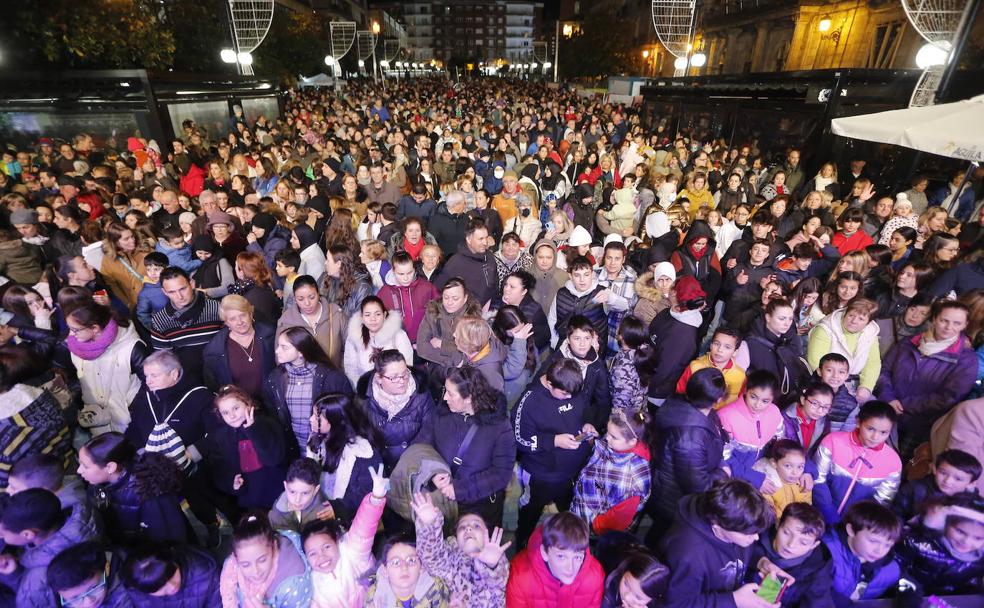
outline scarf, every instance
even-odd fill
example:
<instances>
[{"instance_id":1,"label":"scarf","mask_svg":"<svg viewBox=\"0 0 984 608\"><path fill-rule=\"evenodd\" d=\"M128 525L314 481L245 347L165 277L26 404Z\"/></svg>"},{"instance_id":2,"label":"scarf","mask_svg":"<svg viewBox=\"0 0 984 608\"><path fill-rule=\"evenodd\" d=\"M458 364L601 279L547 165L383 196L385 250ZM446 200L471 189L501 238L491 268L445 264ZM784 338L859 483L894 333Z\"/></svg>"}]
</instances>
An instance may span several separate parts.
<instances>
[{"instance_id":1,"label":"scarf","mask_svg":"<svg viewBox=\"0 0 984 608\"><path fill-rule=\"evenodd\" d=\"M422 250L426 243L425 239L421 238L416 245L410 243L406 237L403 237L403 243L404 249L416 263Z\"/></svg>"},{"instance_id":2,"label":"scarf","mask_svg":"<svg viewBox=\"0 0 984 608\"><path fill-rule=\"evenodd\" d=\"M111 319L107 325L106 325L101 334L96 340L85 342L79 341L74 335L70 335L67 340L67 346L71 353L86 361L98 359L116 339L118 331L118 326L115 320Z\"/></svg>"},{"instance_id":3,"label":"scarf","mask_svg":"<svg viewBox=\"0 0 984 608\"><path fill-rule=\"evenodd\" d=\"M252 279L244 279L242 280L238 280L228 287L228 293L243 296L255 286L255 281Z\"/></svg>"},{"instance_id":4,"label":"scarf","mask_svg":"<svg viewBox=\"0 0 984 608\"><path fill-rule=\"evenodd\" d=\"M399 395L392 395L383 390L379 382L373 376L373 396L379 407L385 411L387 415L387 420L391 420L401 411L405 408L412 396L417 390L415 379L411 375L408 381L407 388L405 392Z\"/></svg>"},{"instance_id":5,"label":"scarf","mask_svg":"<svg viewBox=\"0 0 984 608\"><path fill-rule=\"evenodd\" d=\"M701 260L704 255L706 255L709 249L709 244L700 250L696 250L694 246L693 241L687 244L687 248L695 260Z\"/></svg>"},{"instance_id":6,"label":"scarf","mask_svg":"<svg viewBox=\"0 0 984 608\"><path fill-rule=\"evenodd\" d=\"M921 336L918 348L921 354L928 357L935 355L946 350L958 341L961 335L959 334L950 339L944 340L939 340L931 339L931 331L926 331Z\"/></svg>"},{"instance_id":7,"label":"scarf","mask_svg":"<svg viewBox=\"0 0 984 608\"><path fill-rule=\"evenodd\" d=\"M287 376L287 383L284 394L285 403L291 418L291 425L299 445L303 447L307 442L311 429L309 421L315 396L313 387L315 364L309 363L299 366L288 363L283 366Z\"/></svg>"}]
</instances>

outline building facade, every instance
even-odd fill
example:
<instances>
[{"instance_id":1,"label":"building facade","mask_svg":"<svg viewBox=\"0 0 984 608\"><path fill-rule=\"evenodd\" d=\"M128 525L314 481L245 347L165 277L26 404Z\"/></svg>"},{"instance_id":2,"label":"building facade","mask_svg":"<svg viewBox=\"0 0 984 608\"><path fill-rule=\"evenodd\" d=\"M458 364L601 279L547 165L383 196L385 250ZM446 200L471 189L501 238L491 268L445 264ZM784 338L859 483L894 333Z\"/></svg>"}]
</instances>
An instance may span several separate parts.
<instances>
[{"instance_id":1,"label":"building facade","mask_svg":"<svg viewBox=\"0 0 984 608\"><path fill-rule=\"evenodd\" d=\"M482 62L518 62L530 59L535 32L539 26L543 8L543 2L520 0L436 0L412 1L374 4L404 24L413 61L431 61L447 62L455 60Z\"/></svg>"}]
</instances>

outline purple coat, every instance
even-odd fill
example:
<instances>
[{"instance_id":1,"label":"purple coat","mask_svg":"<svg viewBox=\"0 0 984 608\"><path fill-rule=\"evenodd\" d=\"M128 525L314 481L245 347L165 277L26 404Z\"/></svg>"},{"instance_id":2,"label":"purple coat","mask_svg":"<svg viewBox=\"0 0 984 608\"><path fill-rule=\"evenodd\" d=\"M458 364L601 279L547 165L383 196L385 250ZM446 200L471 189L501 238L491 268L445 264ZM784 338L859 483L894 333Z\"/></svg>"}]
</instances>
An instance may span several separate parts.
<instances>
[{"instance_id":1,"label":"purple coat","mask_svg":"<svg viewBox=\"0 0 984 608\"><path fill-rule=\"evenodd\" d=\"M975 352L965 336L961 336L956 343L942 352L929 356L922 355L918 348L923 334L919 334L909 339L897 342L888 352L883 360L876 391L878 398L885 401L899 400L906 415L924 419L930 423L943 415L967 395L976 380L978 366Z\"/></svg>"},{"instance_id":2,"label":"purple coat","mask_svg":"<svg viewBox=\"0 0 984 608\"><path fill-rule=\"evenodd\" d=\"M809 446L804 445L803 437L801 431L796 409L799 403L792 403L781 411L783 419L784 431L784 438L794 441L802 445L807 453L807 462L810 463L812 456L820 442L830 431L829 421L827 415L817 421Z\"/></svg>"}]
</instances>

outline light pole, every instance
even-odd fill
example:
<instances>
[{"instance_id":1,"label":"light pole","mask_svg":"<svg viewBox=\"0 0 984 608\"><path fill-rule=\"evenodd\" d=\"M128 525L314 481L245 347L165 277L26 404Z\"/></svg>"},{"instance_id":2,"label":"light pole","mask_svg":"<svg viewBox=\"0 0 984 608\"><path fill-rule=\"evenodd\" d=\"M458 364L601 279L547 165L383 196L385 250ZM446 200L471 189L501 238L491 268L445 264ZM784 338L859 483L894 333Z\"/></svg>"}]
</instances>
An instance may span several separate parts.
<instances>
[{"instance_id":1,"label":"light pole","mask_svg":"<svg viewBox=\"0 0 984 608\"><path fill-rule=\"evenodd\" d=\"M377 65L375 51L377 39L380 31L380 26L377 21L373 21L371 29L373 35L372 42L372 50L373 72L374 83L378 82L377 81Z\"/></svg>"}]
</instances>

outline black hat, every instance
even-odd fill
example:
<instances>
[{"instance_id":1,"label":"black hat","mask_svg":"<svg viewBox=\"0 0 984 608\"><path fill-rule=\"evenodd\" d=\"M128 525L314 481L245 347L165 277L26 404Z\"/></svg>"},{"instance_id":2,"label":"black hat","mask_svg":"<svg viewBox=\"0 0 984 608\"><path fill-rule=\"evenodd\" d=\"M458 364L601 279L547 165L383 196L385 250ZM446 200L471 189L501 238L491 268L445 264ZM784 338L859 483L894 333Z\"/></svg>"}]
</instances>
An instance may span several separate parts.
<instances>
[{"instance_id":1,"label":"black hat","mask_svg":"<svg viewBox=\"0 0 984 608\"><path fill-rule=\"evenodd\" d=\"M219 251L219 247L209 235L198 235L192 239L191 243L193 252L204 251L214 254Z\"/></svg>"},{"instance_id":2,"label":"black hat","mask_svg":"<svg viewBox=\"0 0 984 608\"><path fill-rule=\"evenodd\" d=\"M271 230L276 224L276 220L272 215L262 212L255 215L252 220L252 226L258 227L266 231Z\"/></svg>"},{"instance_id":3,"label":"black hat","mask_svg":"<svg viewBox=\"0 0 984 608\"><path fill-rule=\"evenodd\" d=\"M331 214L329 205L326 199L321 196L315 196L308 201L306 207L321 214L323 217L328 218Z\"/></svg>"}]
</instances>

